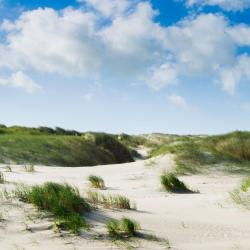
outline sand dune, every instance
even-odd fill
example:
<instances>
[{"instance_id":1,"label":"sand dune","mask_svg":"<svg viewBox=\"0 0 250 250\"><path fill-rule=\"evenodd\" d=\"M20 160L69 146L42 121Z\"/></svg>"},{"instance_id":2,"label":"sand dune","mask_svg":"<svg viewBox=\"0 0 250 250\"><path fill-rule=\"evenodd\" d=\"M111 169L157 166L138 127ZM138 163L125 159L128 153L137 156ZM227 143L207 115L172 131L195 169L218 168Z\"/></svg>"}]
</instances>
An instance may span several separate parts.
<instances>
[{"instance_id":1,"label":"sand dune","mask_svg":"<svg viewBox=\"0 0 250 250\"><path fill-rule=\"evenodd\" d=\"M173 168L174 164L172 157L168 155L154 160L145 160L126 164L76 168L36 166L36 173L26 173L21 166L12 166L13 172L4 172L6 180L10 182L19 182L27 184L34 184L43 183L47 181L66 182L77 186L83 196L88 188L86 177L90 174L96 174L102 176L108 188L103 193L123 194L136 203L137 211L124 211L98 210L90 215L89 220L95 226L93 232L86 232L80 237L74 237L67 235L61 237L52 230L53 221L46 217L39 218L36 211L32 206L21 203L15 206L7 201L1 201L1 216L7 220L0 221L0 249L6 250L13 249L44 249L48 250L81 249L118 249L122 246L117 246L111 242L104 239L94 240L93 235L105 232L104 221L108 218L119 218L126 215L137 220L141 225L143 233L152 234L170 240L171 249L186 250L226 250L235 249L250 250L250 228L249 211L237 206L230 200L229 192L239 185L242 177L219 173L212 175L206 175L186 176L181 178L193 189L201 191L200 193L188 194L171 194L161 191L159 183L159 176L163 170ZM131 243L139 249L166 249L164 242L155 242L146 240Z\"/></svg>"}]
</instances>

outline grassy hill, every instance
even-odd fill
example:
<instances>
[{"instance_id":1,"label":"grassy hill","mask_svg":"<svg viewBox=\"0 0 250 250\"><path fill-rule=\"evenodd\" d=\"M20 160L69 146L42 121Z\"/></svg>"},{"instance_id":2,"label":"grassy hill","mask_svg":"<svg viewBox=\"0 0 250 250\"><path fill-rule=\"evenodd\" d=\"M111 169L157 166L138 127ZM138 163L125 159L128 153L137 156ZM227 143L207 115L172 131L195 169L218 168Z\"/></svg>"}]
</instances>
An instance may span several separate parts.
<instances>
[{"instance_id":1,"label":"grassy hill","mask_svg":"<svg viewBox=\"0 0 250 250\"><path fill-rule=\"evenodd\" d=\"M177 166L176 171L183 174L190 173L197 173L209 168L211 166L213 167L221 164L230 171L239 172L245 172L250 173L250 132L244 131L236 131L228 134L213 136L184 136L172 137L168 142L164 141L162 144L154 146L151 152L152 157L168 153L172 153L175 155L175 159Z\"/></svg>"},{"instance_id":2,"label":"grassy hill","mask_svg":"<svg viewBox=\"0 0 250 250\"><path fill-rule=\"evenodd\" d=\"M17 127L19 126L9 127L2 125L0 127L0 163L33 164L67 166L90 166L104 164L108 164L129 162L133 161L131 151L124 145L118 141L117 136L101 133L82 133L75 131L58 128L53 129L45 127L35 128Z\"/></svg>"}]
</instances>

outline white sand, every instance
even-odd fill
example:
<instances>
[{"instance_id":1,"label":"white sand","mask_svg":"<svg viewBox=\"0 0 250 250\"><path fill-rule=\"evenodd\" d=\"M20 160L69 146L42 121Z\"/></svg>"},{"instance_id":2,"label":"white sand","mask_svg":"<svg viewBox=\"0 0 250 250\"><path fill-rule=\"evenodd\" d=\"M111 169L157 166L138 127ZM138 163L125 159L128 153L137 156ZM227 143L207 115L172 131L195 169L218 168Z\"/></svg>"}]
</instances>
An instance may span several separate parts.
<instances>
[{"instance_id":1,"label":"white sand","mask_svg":"<svg viewBox=\"0 0 250 250\"><path fill-rule=\"evenodd\" d=\"M248 210L238 207L230 200L229 192L239 185L242 177L218 174L213 176L188 176L181 178L193 189L200 190L199 194L169 194L160 190L159 177L163 170L172 168L174 164L171 156L165 156L154 161L149 160L126 164L91 167L69 168L36 166L36 173L25 173L22 166L13 166L13 172L4 172L6 180L12 182L21 182L27 184L37 184L47 181L66 182L77 186L83 195L88 186L86 178L89 174L96 174L102 176L108 189L102 192L125 195L137 203L137 211L121 211L101 210L93 213L90 218L96 232L105 233L104 222L109 217L119 218L125 215L135 219L140 223L144 233L153 234L170 240L172 249L185 250L226 250L235 249L250 250L250 214ZM5 202L1 202L1 214L7 219L0 222L0 250L19 249L31 250L42 249L48 250L81 249L119 249L116 245L106 240L93 240L93 236L85 232L82 237L61 237L50 228L52 222L47 218L30 218L30 214L36 214L35 210L29 205L23 204L17 207ZM158 242L142 240L137 243L139 249L166 249L164 245Z\"/></svg>"}]
</instances>

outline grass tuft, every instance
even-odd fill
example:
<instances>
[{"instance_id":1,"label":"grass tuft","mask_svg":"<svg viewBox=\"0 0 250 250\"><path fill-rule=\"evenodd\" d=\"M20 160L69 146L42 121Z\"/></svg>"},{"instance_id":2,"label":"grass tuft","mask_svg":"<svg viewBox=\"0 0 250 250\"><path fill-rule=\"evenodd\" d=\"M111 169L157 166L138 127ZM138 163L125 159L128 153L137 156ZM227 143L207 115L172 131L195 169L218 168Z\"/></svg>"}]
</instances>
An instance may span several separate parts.
<instances>
[{"instance_id":1,"label":"grass tuft","mask_svg":"<svg viewBox=\"0 0 250 250\"><path fill-rule=\"evenodd\" d=\"M12 169L10 165L6 165L5 167L5 171L8 172L12 172Z\"/></svg>"},{"instance_id":2,"label":"grass tuft","mask_svg":"<svg viewBox=\"0 0 250 250\"><path fill-rule=\"evenodd\" d=\"M240 188L238 188L234 190L231 192L230 193L231 198L235 203L248 209L250 209L250 189L249 191L250 185L250 177L249 177L242 181Z\"/></svg>"},{"instance_id":3,"label":"grass tuft","mask_svg":"<svg viewBox=\"0 0 250 250\"><path fill-rule=\"evenodd\" d=\"M105 184L104 181L100 176L90 175L88 178L88 180L93 188L103 189L105 188Z\"/></svg>"},{"instance_id":4,"label":"grass tuft","mask_svg":"<svg viewBox=\"0 0 250 250\"><path fill-rule=\"evenodd\" d=\"M69 230L73 233L78 234L81 227L85 227L86 223L81 217L82 213L90 211L90 207L88 203L80 196L78 189L67 184L60 184L49 182L44 184L31 187L19 186L15 191L16 196L22 201L35 205L38 209L50 212L57 218L59 222L57 223L58 227L64 229Z\"/></svg>"},{"instance_id":5,"label":"grass tuft","mask_svg":"<svg viewBox=\"0 0 250 250\"><path fill-rule=\"evenodd\" d=\"M25 165L24 168L25 172L30 172L31 173L35 172L35 166L33 165Z\"/></svg>"},{"instance_id":6,"label":"grass tuft","mask_svg":"<svg viewBox=\"0 0 250 250\"><path fill-rule=\"evenodd\" d=\"M241 185L241 189L243 192L247 192L250 187L250 176L248 177L243 181Z\"/></svg>"},{"instance_id":7,"label":"grass tuft","mask_svg":"<svg viewBox=\"0 0 250 250\"><path fill-rule=\"evenodd\" d=\"M161 184L165 190L169 192L180 193L190 193L192 192L183 182L179 180L175 174L171 173L163 173L161 176Z\"/></svg>"},{"instance_id":8,"label":"grass tuft","mask_svg":"<svg viewBox=\"0 0 250 250\"><path fill-rule=\"evenodd\" d=\"M100 193L89 190L87 193L87 196L88 200L96 206L99 204L103 205L106 208L129 209L127 210L132 209L132 206L130 201L127 197L120 195L108 195L100 194Z\"/></svg>"},{"instance_id":9,"label":"grass tuft","mask_svg":"<svg viewBox=\"0 0 250 250\"><path fill-rule=\"evenodd\" d=\"M128 237L132 237L136 235L137 231L140 229L140 225L137 222L126 217L125 217L120 220L111 219L106 223L106 227L108 232L111 237L120 238L124 237L124 236Z\"/></svg>"},{"instance_id":10,"label":"grass tuft","mask_svg":"<svg viewBox=\"0 0 250 250\"><path fill-rule=\"evenodd\" d=\"M5 181L4 176L2 172L0 172L0 184L4 184Z\"/></svg>"},{"instance_id":11,"label":"grass tuft","mask_svg":"<svg viewBox=\"0 0 250 250\"><path fill-rule=\"evenodd\" d=\"M60 217L55 223L55 227L59 230L71 231L72 233L76 234L76 235L80 233L80 228L90 229L89 228L89 226L85 219L80 216L80 215L76 213L73 213L66 216Z\"/></svg>"}]
</instances>

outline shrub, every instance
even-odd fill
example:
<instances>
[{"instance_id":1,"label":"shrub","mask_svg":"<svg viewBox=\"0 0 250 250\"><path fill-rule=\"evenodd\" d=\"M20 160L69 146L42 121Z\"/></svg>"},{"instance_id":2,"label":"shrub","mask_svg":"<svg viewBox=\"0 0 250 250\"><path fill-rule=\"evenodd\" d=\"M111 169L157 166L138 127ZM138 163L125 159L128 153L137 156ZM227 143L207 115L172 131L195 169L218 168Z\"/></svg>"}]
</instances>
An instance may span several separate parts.
<instances>
[{"instance_id":1,"label":"shrub","mask_svg":"<svg viewBox=\"0 0 250 250\"><path fill-rule=\"evenodd\" d=\"M0 172L0 184L4 184L5 180L4 181L4 176L2 172Z\"/></svg>"},{"instance_id":2,"label":"shrub","mask_svg":"<svg viewBox=\"0 0 250 250\"><path fill-rule=\"evenodd\" d=\"M169 192L182 193L187 193L192 192L191 190L187 188L187 187L183 182L179 180L175 174L171 173L164 173L161 177L161 184L164 188L165 190Z\"/></svg>"},{"instance_id":3,"label":"shrub","mask_svg":"<svg viewBox=\"0 0 250 250\"><path fill-rule=\"evenodd\" d=\"M106 227L110 236L115 237L119 237L126 236L128 237L135 236L137 232L140 228L139 224L135 221L125 217L120 220L113 220L115 219L110 220L106 223Z\"/></svg>"},{"instance_id":4,"label":"shrub","mask_svg":"<svg viewBox=\"0 0 250 250\"><path fill-rule=\"evenodd\" d=\"M49 182L39 186L34 186L29 188L24 186L17 188L15 192L16 196L21 200L35 205L39 209L44 210L50 212L59 219L60 222L58 227L70 230L74 233L78 233L81 227L85 226L86 222L81 220L80 214L85 212L90 211L90 207L88 203L80 196L78 189L71 186L67 184L60 184Z\"/></svg>"},{"instance_id":5,"label":"shrub","mask_svg":"<svg viewBox=\"0 0 250 250\"><path fill-rule=\"evenodd\" d=\"M33 165L25 165L24 168L25 172L35 172L35 166Z\"/></svg>"},{"instance_id":6,"label":"shrub","mask_svg":"<svg viewBox=\"0 0 250 250\"><path fill-rule=\"evenodd\" d=\"M90 175L88 178L88 179L90 183L93 188L103 189L105 188L105 184L104 181L100 176Z\"/></svg>"},{"instance_id":7,"label":"shrub","mask_svg":"<svg viewBox=\"0 0 250 250\"><path fill-rule=\"evenodd\" d=\"M90 190L87 193L88 200L95 205L101 204L102 205L106 208L111 208L126 209L130 209L132 208L130 200L126 197L121 195L107 195L101 194L97 192L94 192Z\"/></svg>"}]
</instances>

